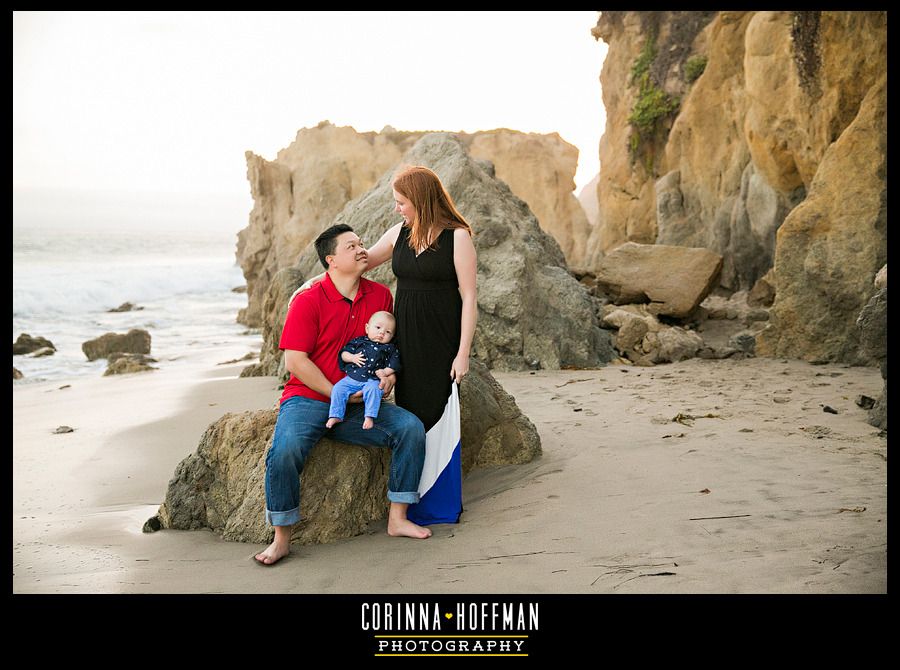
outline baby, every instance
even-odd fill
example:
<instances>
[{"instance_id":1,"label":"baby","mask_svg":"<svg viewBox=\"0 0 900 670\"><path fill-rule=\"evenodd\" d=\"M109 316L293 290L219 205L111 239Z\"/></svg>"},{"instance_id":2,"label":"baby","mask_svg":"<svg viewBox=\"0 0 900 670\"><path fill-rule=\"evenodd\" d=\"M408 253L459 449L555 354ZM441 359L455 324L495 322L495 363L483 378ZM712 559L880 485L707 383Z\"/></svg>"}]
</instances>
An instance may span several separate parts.
<instances>
[{"instance_id":1,"label":"baby","mask_svg":"<svg viewBox=\"0 0 900 670\"><path fill-rule=\"evenodd\" d=\"M330 428L343 420L348 399L350 395L362 390L365 407L365 417L362 429L371 429L378 414L383 393L379 386L382 377L390 374L400 369L399 353L395 345L390 343L394 333L395 319L390 312L380 311L373 314L365 326L366 335L355 338L343 347L339 355L339 365L341 370L348 374L332 388L329 418L325 427Z\"/></svg>"}]
</instances>

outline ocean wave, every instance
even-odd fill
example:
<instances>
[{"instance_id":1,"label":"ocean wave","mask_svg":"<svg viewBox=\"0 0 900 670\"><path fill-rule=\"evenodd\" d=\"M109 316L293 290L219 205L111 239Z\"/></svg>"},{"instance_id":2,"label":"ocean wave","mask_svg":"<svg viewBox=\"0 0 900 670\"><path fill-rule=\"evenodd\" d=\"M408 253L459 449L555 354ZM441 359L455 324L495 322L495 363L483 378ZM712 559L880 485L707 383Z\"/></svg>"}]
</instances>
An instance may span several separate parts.
<instances>
[{"instance_id":1,"label":"ocean wave","mask_svg":"<svg viewBox=\"0 0 900 670\"><path fill-rule=\"evenodd\" d=\"M65 263L47 264L39 263L14 268L13 283L13 317L100 312L116 307L126 301L137 303L155 301L186 294L218 293L243 284L244 280L241 270L226 259L144 259L110 261L98 260L92 263Z\"/></svg>"}]
</instances>

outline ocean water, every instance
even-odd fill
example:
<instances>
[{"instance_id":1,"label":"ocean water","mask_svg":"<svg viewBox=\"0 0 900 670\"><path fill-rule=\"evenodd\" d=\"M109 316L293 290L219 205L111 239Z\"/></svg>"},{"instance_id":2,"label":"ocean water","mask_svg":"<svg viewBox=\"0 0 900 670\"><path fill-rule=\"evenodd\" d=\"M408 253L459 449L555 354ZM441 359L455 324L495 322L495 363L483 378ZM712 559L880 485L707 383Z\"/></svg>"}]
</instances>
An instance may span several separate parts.
<instances>
[{"instance_id":1,"label":"ocean water","mask_svg":"<svg viewBox=\"0 0 900 670\"><path fill-rule=\"evenodd\" d=\"M13 366L25 375L14 384L102 375L107 365L105 359L89 362L81 349L82 343L109 332L124 333L133 328L147 329L152 339L150 356L157 359L156 368L179 366L202 360L224 362L261 349L261 334L236 322L237 312L247 304L246 294L231 291L246 284L235 257L236 234L199 227L139 227L89 231L76 227L56 227L29 222L26 226L13 219L13 342L22 333L48 338L58 351L47 357L13 356ZM116 314L107 312L127 301L144 309Z\"/></svg>"}]
</instances>

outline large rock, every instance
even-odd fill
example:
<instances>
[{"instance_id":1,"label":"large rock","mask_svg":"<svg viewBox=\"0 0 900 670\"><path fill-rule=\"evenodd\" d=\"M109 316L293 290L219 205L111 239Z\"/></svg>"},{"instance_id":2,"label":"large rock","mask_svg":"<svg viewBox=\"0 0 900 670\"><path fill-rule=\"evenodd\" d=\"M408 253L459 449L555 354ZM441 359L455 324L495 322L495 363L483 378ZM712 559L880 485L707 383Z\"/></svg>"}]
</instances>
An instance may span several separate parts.
<instances>
[{"instance_id":1,"label":"large rock","mask_svg":"<svg viewBox=\"0 0 900 670\"><path fill-rule=\"evenodd\" d=\"M473 229L477 257L478 322L471 353L491 368L510 370L534 368L591 367L602 365L615 357L608 334L599 327L589 292L567 272L562 252L554 239L542 231L526 203L514 195L505 183L493 177L491 164L471 158L459 138L449 133L433 133L425 136L401 159L404 164L425 165L436 172ZM263 318L264 345L257 372L278 375L282 357L277 347L287 309L287 298L304 279L319 273L322 267L312 246L302 253L294 269L274 278L265 302L269 311ZM376 240L399 219L393 211L392 169L386 172L371 191L347 205L333 222L349 224L363 240ZM365 276L394 288L396 281L388 262Z\"/></svg>"},{"instance_id":2,"label":"large rock","mask_svg":"<svg viewBox=\"0 0 900 670\"><path fill-rule=\"evenodd\" d=\"M732 254L744 240L758 247L760 237L750 234L746 203L751 184L752 171L748 174L749 154L739 120L743 115L746 103L741 95L744 83L743 62L744 47L743 36L752 13L720 12L704 29L701 39L690 47L692 54L707 57L707 64L700 78L685 88L678 115L672 124L657 173L663 176L652 184L656 207L657 243L709 248L723 256L723 270L719 282L732 289L749 288L759 275L750 277L746 286L738 285ZM764 183L754 178L752 184L756 190L769 191ZM732 240L730 234L735 228L743 234ZM774 223L766 222L766 227L777 227L781 220ZM749 250L746 256L759 261Z\"/></svg>"},{"instance_id":3,"label":"large rock","mask_svg":"<svg viewBox=\"0 0 900 670\"><path fill-rule=\"evenodd\" d=\"M646 366L683 360L695 357L704 345L702 338L695 332L676 326L663 325L648 309L646 305L629 304L623 306L607 305L603 307L603 322L605 326L618 329L614 347L627 359L638 365Z\"/></svg>"},{"instance_id":4,"label":"large rock","mask_svg":"<svg viewBox=\"0 0 900 670\"><path fill-rule=\"evenodd\" d=\"M248 227L239 233L236 257L247 281L248 305L238 316L238 321L257 328L262 318L261 308L268 285L278 270L293 265L303 250L327 227L346 203L368 191L383 172L398 161L403 153L422 133L403 133L387 128L380 133L357 133L352 127L337 127L325 121L314 128L301 128L292 144L280 151L274 161L268 161L250 152L246 152L248 178L254 203Z\"/></svg>"},{"instance_id":5,"label":"large rock","mask_svg":"<svg viewBox=\"0 0 900 670\"><path fill-rule=\"evenodd\" d=\"M887 300L886 265L878 275L875 285L883 284L869 301L860 313L856 323L860 336L860 345L864 354L870 356L879 364L884 381L883 392L869 412L869 424L887 430Z\"/></svg>"},{"instance_id":6,"label":"large rock","mask_svg":"<svg viewBox=\"0 0 900 670\"><path fill-rule=\"evenodd\" d=\"M146 528L200 529L209 528L234 541L266 543L271 540L273 529L265 525L265 459L277 417L277 410L266 410L226 415L208 427L195 454L187 457L177 467L157 516L149 521ZM300 544L323 543L360 534L370 522L385 518L389 503L386 497L390 450L338 443L325 437L312 449L301 476L301 521L293 529L292 541ZM465 474L475 467L525 463L541 454L538 432L482 364L475 362L460 388L462 427L462 467Z\"/></svg>"},{"instance_id":7,"label":"large rock","mask_svg":"<svg viewBox=\"0 0 900 670\"><path fill-rule=\"evenodd\" d=\"M151 347L151 335L144 329L132 329L125 334L108 333L92 340L87 341L82 344L82 350L90 361L102 358L109 358L110 354L117 353L149 354Z\"/></svg>"},{"instance_id":8,"label":"large rock","mask_svg":"<svg viewBox=\"0 0 900 670\"><path fill-rule=\"evenodd\" d=\"M21 333L13 344L13 355L24 355L33 353L45 348L56 350L52 342L45 338L41 337L34 337L26 333Z\"/></svg>"},{"instance_id":9,"label":"large rock","mask_svg":"<svg viewBox=\"0 0 900 670\"><path fill-rule=\"evenodd\" d=\"M786 216L806 193L801 187L787 195L778 194L756 171L752 163L747 163L741 177L739 190L736 195L724 195L715 212L704 213L701 208L702 203L687 190L683 192L680 169L671 172L656 182L658 244L704 247L723 255L723 265L718 284L732 290L749 289L773 266L776 233ZM707 228L696 228L692 223L705 217L711 218L716 224Z\"/></svg>"},{"instance_id":10,"label":"large rock","mask_svg":"<svg viewBox=\"0 0 900 670\"><path fill-rule=\"evenodd\" d=\"M121 374L128 374L158 369L149 364L158 361L154 358L148 357L142 354L132 354L116 352L110 354L108 358L108 366L102 376L107 376Z\"/></svg>"},{"instance_id":11,"label":"large rock","mask_svg":"<svg viewBox=\"0 0 900 670\"><path fill-rule=\"evenodd\" d=\"M268 161L250 152L246 153L248 178L254 203L248 227L239 233L236 257L247 281L248 305L238 316L238 322L255 327L262 325L265 294L272 279L279 270L293 266L299 256L350 200L358 198L370 189L384 172L399 162L406 151L426 133L421 131L403 132L387 127L380 132L359 133L351 127L337 127L325 121L313 128L301 128L292 144L279 152L274 161ZM580 262L589 227L573 195L577 150L554 133L541 135L503 129L469 134L456 134L476 157L489 160L495 164L498 177L506 181L513 192L528 203L544 230L556 236L573 263ZM372 245L377 239L365 239Z\"/></svg>"},{"instance_id":12,"label":"large rock","mask_svg":"<svg viewBox=\"0 0 900 670\"><path fill-rule=\"evenodd\" d=\"M774 303L775 295L775 289L774 266L764 275L757 280L751 289L748 294L748 301L749 305L757 307L769 307Z\"/></svg>"},{"instance_id":13,"label":"large rock","mask_svg":"<svg viewBox=\"0 0 900 670\"><path fill-rule=\"evenodd\" d=\"M728 296L719 294L708 296L702 303L698 311L696 329L703 339L704 347L697 355L703 358L729 358L755 354L756 336L766 327L769 317L769 311L750 299L751 292L740 291Z\"/></svg>"},{"instance_id":14,"label":"large rock","mask_svg":"<svg viewBox=\"0 0 900 670\"><path fill-rule=\"evenodd\" d=\"M270 542L273 532L265 523L265 459L277 418L277 410L262 410L237 414L226 414L207 429L196 452L181 462L168 486L166 497L157 514L161 528L188 530L207 528L222 534L226 540L260 543ZM301 514L305 520L295 526L292 541L299 543L324 543L361 533L370 522L384 516L389 455L387 450L342 444L323 438L307 458L302 478Z\"/></svg>"},{"instance_id":15,"label":"large rock","mask_svg":"<svg viewBox=\"0 0 900 670\"><path fill-rule=\"evenodd\" d=\"M527 463L541 455L540 437L531 421L521 412L513 396L507 393L480 361L472 360L469 374L459 386L460 395L462 460L463 473L468 473L472 468Z\"/></svg>"},{"instance_id":16,"label":"large rock","mask_svg":"<svg viewBox=\"0 0 900 670\"><path fill-rule=\"evenodd\" d=\"M118 307L107 310L108 313L116 313L136 311L142 311L145 307L138 306L130 302L124 302Z\"/></svg>"},{"instance_id":17,"label":"large rock","mask_svg":"<svg viewBox=\"0 0 900 670\"><path fill-rule=\"evenodd\" d=\"M865 364L869 361L860 351L856 319L874 292L873 278L887 260L886 119L886 78L884 74L877 86L873 86L859 108L859 114L828 149L820 163L806 200L792 211L778 232L775 264L776 296L772 311L772 324L757 340L757 354L800 358L814 362L823 361Z\"/></svg>"},{"instance_id":18,"label":"large rock","mask_svg":"<svg viewBox=\"0 0 900 670\"><path fill-rule=\"evenodd\" d=\"M581 191L578 195L578 199L587 217L588 222L591 227L591 232L600 222L601 215L599 208L599 201L597 191L600 176L599 172Z\"/></svg>"},{"instance_id":19,"label":"large rock","mask_svg":"<svg viewBox=\"0 0 900 670\"><path fill-rule=\"evenodd\" d=\"M870 90L886 72L887 23L886 12L843 11L827 12L780 12L755 12L746 28L744 67L747 104L743 127L751 157L760 174L778 191L787 192L802 185L808 188L814 179L827 150L853 121Z\"/></svg>"},{"instance_id":20,"label":"large rock","mask_svg":"<svg viewBox=\"0 0 900 670\"><path fill-rule=\"evenodd\" d=\"M860 344L863 350L879 365L885 364L887 356L887 286L878 290L861 311L856 323L860 331Z\"/></svg>"},{"instance_id":21,"label":"large rock","mask_svg":"<svg viewBox=\"0 0 900 670\"><path fill-rule=\"evenodd\" d=\"M285 367L283 352L278 348L291 296L309 275L295 268L285 268L277 272L273 278L265 295L261 310L262 320L261 327L263 340L258 363L247 366L239 376L274 376L285 382L290 377Z\"/></svg>"},{"instance_id":22,"label":"large rock","mask_svg":"<svg viewBox=\"0 0 900 670\"><path fill-rule=\"evenodd\" d=\"M558 242L569 266L578 268L584 264L587 240L592 230L584 210L574 193L575 187L574 179L578 160L578 149L565 141L557 134L523 133L505 129L501 129L460 136L473 158L492 161L496 177L507 183L512 192L525 201L538 220L540 227Z\"/></svg>"},{"instance_id":23,"label":"large rock","mask_svg":"<svg viewBox=\"0 0 900 670\"><path fill-rule=\"evenodd\" d=\"M720 284L730 290L749 289L771 266L776 255L776 235L788 215L806 196L815 178L821 182L820 166L831 146L842 136L860 112L863 102L886 73L887 12L603 12L593 33L610 44L601 75L607 124L600 144L601 176L598 190L602 219L588 243L588 271L599 263L601 252L608 252L627 241L705 247L724 256ZM654 84L679 102L675 118L660 121L656 138L635 158L627 144L634 133L629 118L635 106L638 88L632 80L632 70L654 35L657 49L648 71ZM830 191L855 191L855 173L835 171L827 176ZM688 58L706 58L703 74L691 83L683 76ZM882 165L884 150L869 144L857 158L862 163ZM857 303L847 310L838 336L852 339L847 327L862 305ZM845 238L845 250L836 253L852 253L853 242Z\"/></svg>"},{"instance_id":24,"label":"large rock","mask_svg":"<svg viewBox=\"0 0 900 670\"><path fill-rule=\"evenodd\" d=\"M600 75L601 88L606 114L604 130L599 146L601 169L597 191L602 221L593 231L588 243L587 269L593 269L604 254L629 241L652 245L657 240L655 180L673 169L665 148L665 138L672 123L671 119L661 119L656 139L646 141L638 157L630 149L634 131L629 120L639 96L639 85L632 77L633 69L651 37L655 37L658 56L651 64L649 75L655 86L675 97L686 98L685 83L671 74L679 74L687 56L692 53L705 53L708 25L715 12L644 12L602 11L592 33L596 38L604 40L609 46ZM708 160L715 169L721 169L720 158L730 150L730 143L724 146L708 141L704 148ZM707 114L714 118L720 114Z\"/></svg>"},{"instance_id":25,"label":"large rock","mask_svg":"<svg viewBox=\"0 0 900 670\"><path fill-rule=\"evenodd\" d=\"M648 303L650 313L679 318L687 317L696 309L716 284L722 265L722 257L706 249L626 243L607 255L602 261L596 273L597 283L616 305Z\"/></svg>"}]
</instances>

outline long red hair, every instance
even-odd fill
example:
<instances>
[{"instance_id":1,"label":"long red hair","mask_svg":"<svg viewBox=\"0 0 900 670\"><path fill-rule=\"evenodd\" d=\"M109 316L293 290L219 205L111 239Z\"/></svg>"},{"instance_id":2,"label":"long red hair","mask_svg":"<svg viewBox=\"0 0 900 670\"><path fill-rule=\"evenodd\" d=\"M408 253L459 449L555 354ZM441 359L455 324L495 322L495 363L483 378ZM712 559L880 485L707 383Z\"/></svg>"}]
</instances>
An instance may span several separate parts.
<instances>
[{"instance_id":1,"label":"long red hair","mask_svg":"<svg viewBox=\"0 0 900 670\"><path fill-rule=\"evenodd\" d=\"M457 209L451 197L436 174L425 166L413 166L400 170L393 179L392 188L409 200L415 209L416 215L413 221L409 222L410 230L409 245L415 252L426 247L433 249L437 248L437 240L441 230L463 228L472 236L471 227Z\"/></svg>"}]
</instances>

